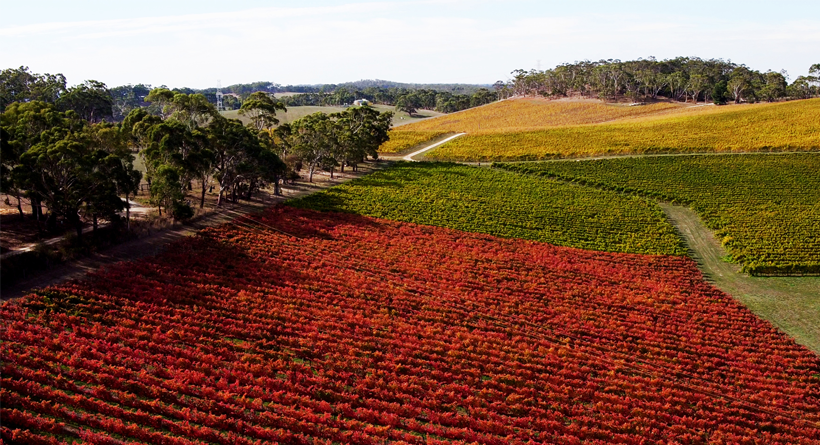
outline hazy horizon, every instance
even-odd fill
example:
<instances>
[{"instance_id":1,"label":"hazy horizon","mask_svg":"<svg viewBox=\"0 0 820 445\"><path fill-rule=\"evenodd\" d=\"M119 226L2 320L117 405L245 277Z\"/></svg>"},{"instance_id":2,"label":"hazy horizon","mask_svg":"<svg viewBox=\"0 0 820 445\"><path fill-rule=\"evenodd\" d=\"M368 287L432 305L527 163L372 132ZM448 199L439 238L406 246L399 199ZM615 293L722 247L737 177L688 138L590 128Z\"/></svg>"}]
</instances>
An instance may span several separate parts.
<instances>
[{"instance_id":1,"label":"hazy horizon","mask_svg":"<svg viewBox=\"0 0 820 445\"><path fill-rule=\"evenodd\" d=\"M310 1L293 8L289 3L252 0L240 2L163 2L148 0L135 5L96 1L76 3L49 1L20 2L4 5L0 25L2 69L28 66L35 73L63 73L71 85L93 78L112 86L141 83L174 87L209 88L220 79L224 86L265 80L281 84L336 84L372 78L405 83L443 83L488 84L509 79L512 69L544 69L581 60L693 57L726 59L761 71L786 69L791 80L806 74L811 63L819 63L817 49L820 45L820 2L784 1L775 6L763 1L691 2L685 5L666 5L648 1L608 2L604 1L562 2L517 0L500 3L489 1L433 0L374 2Z\"/></svg>"}]
</instances>

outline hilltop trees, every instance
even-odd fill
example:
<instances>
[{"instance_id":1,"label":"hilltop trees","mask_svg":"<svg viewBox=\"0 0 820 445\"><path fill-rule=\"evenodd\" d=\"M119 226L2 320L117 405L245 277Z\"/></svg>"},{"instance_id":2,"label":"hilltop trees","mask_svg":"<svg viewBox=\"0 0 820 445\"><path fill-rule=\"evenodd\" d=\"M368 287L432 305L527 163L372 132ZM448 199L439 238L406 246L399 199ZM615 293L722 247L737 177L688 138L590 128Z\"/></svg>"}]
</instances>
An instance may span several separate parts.
<instances>
[{"instance_id":1,"label":"hilltop trees","mask_svg":"<svg viewBox=\"0 0 820 445\"><path fill-rule=\"evenodd\" d=\"M787 98L805 98L818 95L816 75L820 73L820 66L813 65L809 77L799 76L792 85L788 85L786 72L769 71L762 73L745 66L722 60L680 57L673 59L659 61L654 58L625 61L615 60L587 61L561 65L553 69L542 71L513 70L513 79L507 83L497 82L494 87L500 98L524 95L551 97L564 97L573 95L611 100L623 97L637 101L661 97L681 101L722 103L726 99L731 99L736 103L781 100ZM723 82L727 91L723 91ZM715 97L716 93L724 96Z\"/></svg>"}]
</instances>

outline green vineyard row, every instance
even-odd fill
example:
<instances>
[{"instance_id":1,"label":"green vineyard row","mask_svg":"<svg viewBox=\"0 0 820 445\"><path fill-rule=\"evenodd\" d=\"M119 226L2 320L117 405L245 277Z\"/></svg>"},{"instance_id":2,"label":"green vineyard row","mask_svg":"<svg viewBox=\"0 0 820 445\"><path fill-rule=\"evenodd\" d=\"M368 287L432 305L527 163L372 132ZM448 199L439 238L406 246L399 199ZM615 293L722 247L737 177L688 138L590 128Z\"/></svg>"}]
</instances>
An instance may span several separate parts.
<instances>
[{"instance_id":1,"label":"green vineyard row","mask_svg":"<svg viewBox=\"0 0 820 445\"><path fill-rule=\"evenodd\" d=\"M551 162L516 164L495 164L502 169L583 183L614 191L637 193L643 196L677 202L691 206L710 229L714 230L733 260L743 265L745 271L757 275L820 274L820 154L810 153L791 154L758 154L642 157L600 160Z\"/></svg>"},{"instance_id":2,"label":"green vineyard row","mask_svg":"<svg viewBox=\"0 0 820 445\"><path fill-rule=\"evenodd\" d=\"M379 218L444 227L505 237L529 239L564 246L603 251L650 254L684 255L687 251L657 204L644 198L618 194L510 172L450 164L432 163L400 163L392 167L322 192L291 202L293 206L324 211L350 212Z\"/></svg>"}]
</instances>

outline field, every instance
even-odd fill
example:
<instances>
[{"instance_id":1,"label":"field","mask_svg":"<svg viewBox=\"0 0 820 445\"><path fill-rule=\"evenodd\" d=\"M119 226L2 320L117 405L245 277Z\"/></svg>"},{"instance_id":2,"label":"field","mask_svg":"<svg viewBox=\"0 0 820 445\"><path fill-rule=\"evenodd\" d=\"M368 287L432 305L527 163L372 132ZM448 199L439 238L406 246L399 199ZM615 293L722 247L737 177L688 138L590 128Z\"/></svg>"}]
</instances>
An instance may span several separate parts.
<instances>
[{"instance_id":1,"label":"field","mask_svg":"<svg viewBox=\"0 0 820 445\"><path fill-rule=\"evenodd\" d=\"M631 106L620 104L606 104L596 100L580 100L576 101L533 99L509 99L447 115L439 118L416 123L401 129L401 131L429 131L466 132L470 134L536 130L546 128L572 125L593 124L622 119L651 115L664 115L670 112L685 110L687 106L677 103L659 103L642 106Z\"/></svg>"},{"instance_id":2,"label":"field","mask_svg":"<svg viewBox=\"0 0 820 445\"><path fill-rule=\"evenodd\" d=\"M755 274L807 273L820 274L820 154L806 153L802 154L767 154L640 157L602 160L507 164L501 168L581 182L618 191L635 192L646 196L684 203L695 209L709 228L713 229L734 260L743 264L745 270Z\"/></svg>"},{"instance_id":3,"label":"field","mask_svg":"<svg viewBox=\"0 0 820 445\"><path fill-rule=\"evenodd\" d=\"M648 106L634 107L619 105L608 105L595 101L551 101L539 99L516 99L498 102L403 126L391 132L391 140L380 148L381 153L393 153L405 151L444 134L460 132L479 133L493 133L499 131L521 131L576 124L598 123L620 118L632 117L682 109L684 105L662 103Z\"/></svg>"},{"instance_id":4,"label":"field","mask_svg":"<svg viewBox=\"0 0 820 445\"><path fill-rule=\"evenodd\" d=\"M254 444L258 441L300 444L327 443L493 444L722 443L811 444L820 440L820 360L731 299L702 281L694 263L686 258L601 253L363 217L280 207L182 241L157 258L113 266L86 282L62 285L2 306L2 439L9 443L61 443L79 439L87 443Z\"/></svg>"},{"instance_id":5,"label":"field","mask_svg":"<svg viewBox=\"0 0 820 445\"><path fill-rule=\"evenodd\" d=\"M394 131L389 131L390 139L379 147L379 153L390 154L401 153L420 146L426 143L431 143L442 136L452 134L448 132L438 131Z\"/></svg>"},{"instance_id":6,"label":"field","mask_svg":"<svg viewBox=\"0 0 820 445\"><path fill-rule=\"evenodd\" d=\"M287 107L287 112L277 112L276 116L280 121L280 123L289 123L295 120L317 112L322 112L328 114L344 111L344 107L328 106L296 106L294 107ZM391 111L395 114L393 120L393 126L401 126L410 123L421 121L431 117L440 116L442 113L426 110L422 110L417 114L411 117L407 113L401 112L397 112L393 106L375 104L373 107L381 112ZM238 114L238 110L221 111L221 115L227 118L238 119L246 123L251 122L246 118Z\"/></svg>"},{"instance_id":7,"label":"field","mask_svg":"<svg viewBox=\"0 0 820 445\"><path fill-rule=\"evenodd\" d=\"M437 119L406 127L409 130L435 129L455 131L468 131L469 134L437 148L426 155L427 159L450 160L492 161L531 160L608 155L677 152L797 151L820 150L820 99L785 102L786 103L668 109L642 116L627 116L615 121L595 124L558 126L536 130L524 128L516 122L535 122L531 117L516 115L507 119L492 120L493 124L485 123L478 132L475 125L492 106L465 111L475 113L463 123L454 120L456 115L447 116L448 124L435 127ZM572 112L569 103L556 102L554 107L567 107L567 113ZM668 104L660 104L633 108L637 110ZM591 116L598 118L599 112L591 112Z\"/></svg>"},{"instance_id":8,"label":"field","mask_svg":"<svg viewBox=\"0 0 820 445\"><path fill-rule=\"evenodd\" d=\"M682 255L686 252L674 230L657 204L644 198L625 196L615 192L597 190L531 176L483 168L438 163L399 163L393 167L290 203L294 206L329 211L344 211L380 218L445 227L506 237L514 237L594 250L634 253Z\"/></svg>"}]
</instances>

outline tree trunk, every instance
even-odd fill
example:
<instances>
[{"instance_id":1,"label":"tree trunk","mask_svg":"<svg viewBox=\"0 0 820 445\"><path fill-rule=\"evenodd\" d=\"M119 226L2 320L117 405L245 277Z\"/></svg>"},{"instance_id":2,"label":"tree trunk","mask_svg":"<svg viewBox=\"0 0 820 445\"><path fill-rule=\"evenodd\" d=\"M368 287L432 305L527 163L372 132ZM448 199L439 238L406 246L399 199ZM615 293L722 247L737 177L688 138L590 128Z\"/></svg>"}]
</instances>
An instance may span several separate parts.
<instances>
[{"instance_id":1,"label":"tree trunk","mask_svg":"<svg viewBox=\"0 0 820 445\"><path fill-rule=\"evenodd\" d=\"M252 194L255 187L255 180L253 180L249 185L248 189L246 193L245 199L249 202L252 198Z\"/></svg>"},{"instance_id":2,"label":"tree trunk","mask_svg":"<svg viewBox=\"0 0 820 445\"><path fill-rule=\"evenodd\" d=\"M20 195L16 196L17 202L17 207L20 214L21 218L24 217L24 212L22 208Z\"/></svg>"},{"instance_id":3,"label":"tree trunk","mask_svg":"<svg viewBox=\"0 0 820 445\"><path fill-rule=\"evenodd\" d=\"M281 192L280 179L277 175L274 181L274 195L279 196L281 196L282 193Z\"/></svg>"},{"instance_id":4,"label":"tree trunk","mask_svg":"<svg viewBox=\"0 0 820 445\"><path fill-rule=\"evenodd\" d=\"M93 214L92 216L93 230L93 234L96 238L98 226L98 218L96 214Z\"/></svg>"},{"instance_id":5,"label":"tree trunk","mask_svg":"<svg viewBox=\"0 0 820 445\"><path fill-rule=\"evenodd\" d=\"M205 197L206 193L206 181L204 177L202 180L201 198L200 205L200 209L204 208Z\"/></svg>"},{"instance_id":6,"label":"tree trunk","mask_svg":"<svg viewBox=\"0 0 820 445\"><path fill-rule=\"evenodd\" d=\"M342 162L340 168L340 172L343 173L344 173L345 162Z\"/></svg>"},{"instance_id":7,"label":"tree trunk","mask_svg":"<svg viewBox=\"0 0 820 445\"><path fill-rule=\"evenodd\" d=\"M77 213L70 218L70 223L71 221L74 225L76 230L78 242L82 237L83 228L82 225L82 221Z\"/></svg>"},{"instance_id":8,"label":"tree trunk","mask_svg":"<svg viewBox=\"0 0 820 445\"><path fill-rule=\"evenodd\" d=\"M130 230L130 205L129 194L126 194L126 206L125 204L126 210L126 227L129 232Z\"/></svg>"},{"instance_id":9,"label":"tree trunk","mask_svg":"<svg viewBox=\"0 0 820 445\"><path fill-rule=\"evenodd\" d=\"M51 233L52 233L56 232L57 228L57 218L55 214L56 213L50 212L48 219L47 217L46 226L46 230Z\"/></svg>"},{"instance_id":10,"label":"tree trunk","mask_svg":"<svg viewBox=\"0 0 820 445\"><path fill-rule=\"evenodd\" d=\"M334 167L331 167L330 170L330 176L332 180L334 177Z\"/></svg>"},{"instance_id":11,"label":"tree trunk","mask_svg":"<svg viewBox=\"0 0 820 445\"><path fill-rule=\"evenodd\" d=\"M312 163L309 168L309 182L313 182L312 180L315 168L315 164Z\"/></svg>"}]
</instances>

